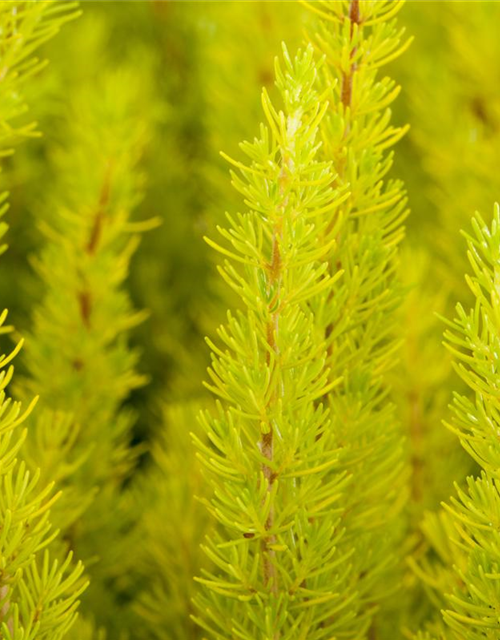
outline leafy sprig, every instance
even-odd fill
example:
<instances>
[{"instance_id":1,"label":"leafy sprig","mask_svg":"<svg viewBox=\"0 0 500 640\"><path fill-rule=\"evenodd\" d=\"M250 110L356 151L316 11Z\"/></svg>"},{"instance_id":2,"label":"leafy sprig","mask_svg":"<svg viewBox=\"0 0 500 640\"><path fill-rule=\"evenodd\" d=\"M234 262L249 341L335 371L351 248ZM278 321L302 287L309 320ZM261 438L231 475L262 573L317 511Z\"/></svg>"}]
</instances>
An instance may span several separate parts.
<instances>
[{"instance_id":1,"label":"leafy sprig","mask_svg":"<svg viewBox=\"0 0 500 640\"><path fill-rule=\"evenodd\" d=\"M500 207L496 205L492 222L489 227L478 213L472 221L473 234L465 234L468 246L468 256L473 272L466 279L475 299L474 308L467 312L460 303L456 308L457 318L449 324L445 335L446 345L453 355L455 369L472 393L472 397L456 393L453 400L453 421L447 425L458 436L463 447L482 468L480 477L468 477L466 487L456 486L457 495L444 505L452 520L457 533L454 541L466 561L461 570L456 568L458 585L452 593L447 594L448 606L443 612L444 619L456 638L474 640L496 637L500 620L500 585L499 578L500 556L500 478L499 474L500 450L498 435L500 428L500 402L498 396L500 381L499 355L500 351Z\"/></svg>"},{"instance_id":2,"label":"leafy sprig","mask_svg":"<svg viewBox=\"0 0 500 640\"><path fill-rule=\"evenodd\" d=\"M213 355L208 386L219 399L217 414L205 413L200 417L210 444L195 438L201 460L214 491L213 498L204 502L220 527L208 537L204 549L215 567L197 579L205 587L196 600L201 614L195 619L215 638L320 638L332 633L351 615L345 595L347 558L337 554L337 543L344 534L336 505L347 475L335 472L339 455L333 444L329 413L320 400L340 381L328 379L325 340L319 340L309 302L325 293L342 274L328 275L326 257L334 244L338 226L330 226L326 213L339 207L347 197L347 191L332 189L331 163L318 160L318 125L329 107L316 88L317 70L311 46L292 59L284 48L284 68L277 62L276 81L284 107L278 112L264 90L262 98L266 124L261 126L260 137L241 146L250 161L248 165L232 161L238 170L232 172L233 184L243 195L249 212L228 217L228 229L220 229L225 244L208 241L227 258L219 270L226 283L239 295L242 307L229 315L227 324L218 330L218 345L209 340Z\"/></svg>"}]
</instances>

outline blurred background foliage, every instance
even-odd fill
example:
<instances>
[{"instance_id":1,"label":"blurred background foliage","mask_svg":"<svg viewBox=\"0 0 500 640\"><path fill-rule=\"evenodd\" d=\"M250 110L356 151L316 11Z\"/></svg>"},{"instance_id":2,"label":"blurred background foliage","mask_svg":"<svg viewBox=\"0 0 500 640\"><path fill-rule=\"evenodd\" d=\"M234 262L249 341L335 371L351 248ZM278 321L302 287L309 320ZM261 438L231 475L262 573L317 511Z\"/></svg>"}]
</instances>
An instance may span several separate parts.
<instances>
[{"instance_id":1,"label":"blurred background foliage","mask_svg":"<svg viewBox=\"0 0 500 640\"><path fill-rule=\"evenodd\" d=\"M142 452L123 484L130 536L132 562L123 563L123 576L101 577L106 588L96 588L96 601L111 587L116 595L106 595L104 607L84 601L83 617L72 633L74 638L201 638L188 616L193 587L191 579L202 560L197 548L208 525L206 513L189 496L204 491L187 433L196 430L196 407L209 402L201 385L210 356L203 339L221 322L230 301L220 287L203 235L239 206L220 150L239 158L238 143L255 132L261 117L260 90L264 85L273 95L274 59L284 39L292 52L302 41L311 16L299 2L150 2L81 2L83 14L43 48L42 55L50 60L50 68L26 85L27 100L43 134L5 161L0 183L11 192L9 250L3 260L0 295L19 334L32 333L34 311L43 299L44 287L31 262L46 242L39 227L51 217L52 187L60 183L61 164L50 160L54 146L71 155L67 137L71 97L80 93L83 101L101 101L100 84L106 70L132 68L137 76L137 120L147 116L151 130L137 169L144 177L142 196L131 216L138 222L160 216L162 225L144 233L131 263L127 286L134 308L148 310L150 317L129 332L130 347L140 352L137 369L148 378L147 384L132 390L122 403L136 415L130 444L139 444ZM394 107L396 124L411 122L410 133L399 143L392 172L406 182L411 209L401 267L408 298L399 311L405 332L399 365L393 376L394 398L407 434L407 454L412 466L412 498L408 511L408 534L404 552L417 564L432 546L424 514L449 496L453 480L461 481L471 469L454 436L448 434L441 421L447 417L452 387L459 387L441 343L443 327L435 313L448 314L457 298L467 303L465 244L460 235L476 209L488 212L500 190L500 74L499 6L497 2L412 2L407 3L399 19L415 39L409 51L387 71L404 88ZM410 633L433 614L432 598L426 600L409 565L400 627ZM193 557L181 564L175 554L180 547Z\"/></svg>"}]
</instances>

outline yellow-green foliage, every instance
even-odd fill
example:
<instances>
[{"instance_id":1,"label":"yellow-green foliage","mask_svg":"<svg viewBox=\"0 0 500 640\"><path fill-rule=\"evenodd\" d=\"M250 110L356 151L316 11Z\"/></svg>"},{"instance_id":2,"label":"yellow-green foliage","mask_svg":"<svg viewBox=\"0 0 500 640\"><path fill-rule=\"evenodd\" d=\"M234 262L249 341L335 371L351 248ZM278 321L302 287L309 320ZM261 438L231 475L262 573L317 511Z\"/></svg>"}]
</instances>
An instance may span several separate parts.
<instances>
[{"instance_id":1,"label":"yellow-green foliage","mask_svg":"<svg viewBox=\"0 0 500 640\"><path fill-rule=\"evenodd\" d=\"M24 137L39 135L36 131L36 124L23 118L28 108L24 96L23 85L45 65L46 61L38 59L34 54L39 47L54 36L64 23L75 17L77 4L72 2L58 3L54 0L43 2L3 2L0 8L0 52L1 57L0 76L2 84L2 102L0 112L0 120L2 124L1 139L2 157L10 155L12 144Z\"/></svg>"},{"instance_id":2,"label":"yellow-green foliage","mask_svg":"<svg viewBox=\"0 0 500 640\"><path fill-rule=\"evenodd\" d=\"M74 624L80 596L87 586L80 578L84 567L79 563L72 566L72 554L65 555L61 562L52 559L46 547L57 537L57 531L52 531L48 512L60 495L53 493L53 482L39 489L40 472L28 470L25 462L17 459L27 435L26 429L19 433L19 428L36 403L36 397L22 414L20 402L14 402L6 393L13 376L12 361L21 347L21 341L11 354L0 358L0 522L0 635L5 640L61 640ZM74 4L12 2L0 5L0 100L2 107L0 114L0 140L2 159L12 153L11 145L26 136L35 135L36 124L21 122L26 109L22 84L45 65L32 55L41 44L55 35L62 24L73 17ZM3 335L13 329L4 325L7 314L6 310L0 317L0 331ZM3 216L7 208L5 203L8 193L1 195ZM5 235L6 225L2 222L0 234Z\"/></svg>"},{"instance_id":3,"label":"yellow-green foliage","mask_svg":"<svg viewBox=\"0 0 500 640\"><path fill-rule=\"evenodd\" d=\"M498 351L500 213L489 223L476 216L468 241L473 273L464 287L467 266L459 233L475 209L488 210L499 195L498 2L402 2L398 0L314 0L310 2L84 2L7 0L0 3L0 192L0 215L4 220L9 200L9 251L1 257L0 294L16 329L2 325L0 372L0 640L398 640L493 640L499 638L497 369ZM11 362L23 337L28 338L12 388L25 408L10 398ZM462 300L442 346L443 317L450 317L456 299Z\"/></svg>"},{"instance_id":4,"label":"yellow-green foliage","mask_svg":"<svg viewBox=\"0 0 500 640\"><path fill-rule=\"evenodd\" d=\"M372 621L378 605L398 584L397 576L390 574L402 560L401 542L402 528L400 513L407 496L407 471L403 454L403 432L388 396L390 389L388 374L396 361L399 341L396 310L401 300L401 284L398 280L398 246L404 235L403 222L407 214L406 197L401 182L386 177L392 166L392 154L389 150L405 133L408 127L392 125L390 106L400 90L395 81L381 74L381 68L402 53L410 43L395 18L402 4L398 2L312 2L308 8L319 14L320 20L311 39L328 60L322 82L332 102L322 129L323 148L322 157L332 160L336 176L334 184L349 189L349 196L332 222L340 220L337 242L329 257L329 267L332 273L344 271L329 296L314 312L327 342L331 377L342 376L342 381L328 397L336 441L344 451L342 460L350 475L353 489L346 492L344 504L347 548L356 549L352 561L351 574L358 583L360 608L357 633L366 633L369 626L375 634L379 623ZM384 624L393 616L381 615L380 624Z\"/></svg>"},{"instance_id":5,"label":"yellow-green foliage","mask_svg":"<svg viewBox=\"0 0 500 640\"><path fill-rule=\"evenodd\" d=\"M6 389L12 378L14 368L9 364L19 349L15 349L10 355L1 357L0 396L0 584L1 637L7 640L61 639L74 623L80 595L86 586L80 579L83 569L80 563L73 567L71 553L61 563L52 559L45 548L58 533L50 530L49 511L58 496L53 494L53 484L39 488L40 473L30 473L24 462L18 460L19 451L26 437L26 429L20 433L18 427L31 411L35 402L21 415L21 403L13 402L6 394ZM6 315L4 311L0 323L2 330Z\"/></svg>"},{"instance_id":6,"label":"yellow-green foliage","mask_svg":"<svg viewBox=\"0 0 500 640\"><path fill-rule=\"evenodd\" d=\"M128 346L127 333L147 315L134 310L124 285L132 256L138 244L138 233L158 223L134 221L132 216L141 196L143 177L139 164L148 140L154 106L140 119L137 112L150 94L146 69L141 72L124 63L121 68L102 69L91 85L81 85L74 92L68 105L60 143L52 152L55 180L42 212L41 226L46 242L34 264L45 294L34 312L33 331L28 337L25 362L28 374L18 386L18 393L24 397L36 388L41 397L42 410L31 427L24 454L34 468L40 466L45 476L54 478L65 492L55 511L58 525L63 529L66 544L85 558L95 577L85 599L94 603L92 611L97 617L110 619L113 597L105 583L127 573L126 531L131 525L121 491L122 484L134 465L138 453L131 445L134 413L122 406L131 391L144 383L145 378L136 372L138 353ZM118 619L116 625L126 624Z\"/></svg>"},{"instance_id":7,"label":"yellow-green foliage","mask_svg":"<svg viewBox=\"0 0 500 640\"><path fill-rule=\"evenodd\" d=\"M220 347L211 342L213 354L209 388L221 401L215 414L203 413L202 421L212 447L195 438L215 496L206 504L214 518L223 526L209 536L204 550L215 566L197 579L205 588L196 599L199 610L196 620L214 637L266 638L275 635L291 639L298 631L312 639L334 631L352 617L339 596L349 582L345 571L337 568L346 558L336 554L336 546L343 533L335 504L347 473L337 469L338 459L328 413L321 400L339 380L329 381L325 340L316 341L314 317L309 306L315 298L325 298L336 277L328 275L325 259L334 242L338 227L329 227L327 213L337 208L347 195L331 188L330 163L316 161L318 126L328 107L315 88L317 78L312 47L291 59L284 49L284 71L277 65L276 76L284 111L276 111L265 90L261 96L267 123L261 126L260 137L241 146L250 163L246 165L233 161L240 174L233 173L233 186L245 196L249 212L228 217L228 229L219 229L227 247L208 241L228 259L218 271L241 300L241 310L228 314L228 323L218 331Z\"/></svg>"},{"instance_id":8,"label":"yellow-green foliage","mask_svg":"<svg viewBox=\"0 0 500 640\"><path fill-rule=\"evenodd\" d=\"M423 529L438 556L433 561L425 560L416 570L430 591L430 596L444 617L431 620L427 625L433 636L441 638L452 637L461 640L474 640L497 637L499 620L498 613L498 506L499 502L498 467L499 446L498 441L497 359L498 347L498 284L500 273L500 209L497 204L491 225L487 225L477 213L473 221L473 235L466 235L472 275L466 279L475 300L474 306L469 312L459 303L456 308L456 320L447 322L446 345L454 357L454 367L470 393L454 395L452 408L453 417L448 426L459 438L463 447L482 470L476 477L468 476L466 483L455 482L456 495L438 516L428 516Z\"/></svg>"},{"instance_id":9,"label":"yellow-green foliage","mask_svg":"<svg viewBox=\"0 0 500 640\"><path fill-rule=\"evenodd\" d=\"M499 433L498 364L500 317L499 313L500 251L500 208L497 204L491 225L487 225L477 213L473 221L473 235L467 235L468 256L473 272L466 280L475 299L475 306L468 312L459 304L456 309L457 318L445 333L446 343L455 359L455 369L472 392L472 397L455 393L453 405L453 420L449 426L458 436L463 447L481 468L480 476L467 478L467 487L456 486L457 495L446 508L453 520L456 533L453 540L467 559L465 567L456 567L458 585L452 593L447 593L447 605L443 615L455 638L471 640L497 637L500 617L499 602L499 524L500 486L498 473L500 457Z\"/></svg>"}]
</instances>

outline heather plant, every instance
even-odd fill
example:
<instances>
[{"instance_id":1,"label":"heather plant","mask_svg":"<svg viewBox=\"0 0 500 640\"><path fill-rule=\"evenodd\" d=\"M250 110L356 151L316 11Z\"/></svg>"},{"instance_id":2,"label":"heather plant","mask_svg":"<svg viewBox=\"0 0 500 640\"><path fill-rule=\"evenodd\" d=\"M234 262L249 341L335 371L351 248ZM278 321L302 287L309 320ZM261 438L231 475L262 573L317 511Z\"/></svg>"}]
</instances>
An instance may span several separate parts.
<instances>
[{"instance_id":1,"label":"heather plant","mask_svg":"<svg viewBox=\"0 0 500 640\"><path fill-rule=\"evenodd\" d=\"M496 198L498 141L496 3L404 3L399 0L321 0L309 2L212 2L82 3L81 13L71 1L0 1L0 147L2 191L0 215L5 218L8 201L10 250L2 258L0 293L16 330L1 317L0 422L0 640L343 640L490 640L500 637L498 594L498 517L496 376L500 213L496 209L491 223L476 215L467 240L472 273L467 279L460 229L470 229L470 211L487 209ZM445 349L441 330L457 298L456 321L446 321ZM13 377L12 358L22 369Z\"/></svg>"},{"instance_id":2,"label":"heather plant","mask_svg":"<svg viewBox=\"0 0 500 640\"><path fill-rule=\"evenodd\" d=\"M500 209L497 204L491 225L487 225L478 213L472 220L473 234L466 234L468 249L467 253L473 273L465 278L476 302L469 311L458 303L455 321L447 321L448 328L445 333L446 345L454 359L454 369L465 383L469 394L454 393L452 408L452 419L447 426L459 439L463 447L481 469L477 476L469 476L465 483L455 483L456 495L443 505L445 511L427 518L426 533L437 552L434 561L427 560L418 570L431 593L431 598L440 605L442 615L428 623L429 633L437 638L451 637L461 639L495 638L498 634L498 504L499 500L498 471L498 411L497 404L498 300L497 286L500 261Z\"/></svg>"},{"instance_id":3,"label":"heather plant","mask_svg":"<svg viewBox=\"0 0 500 640\"><path fill-rule=\"evenodd\" d=\"M250 212L228 217L229 229L220 228L221 235L232 244L229 249L209 240L228 259L220 269L222 277L241 298L242 306L219 331L220 347L211 342L213 357L208 386L220 400L216 414L204 413L202 419L211 447L196 438L207 475L216 493L206 506L222 527L209 536L204 550L215 566L213 571L205 571L197 580L206 588L198 594L198 622L215 638L238 634L241 638L270 637L292 637L299 631L311 638L320 637L324 626L332 633L350 614L346 611L337 619L334 614L345 608L337 593L345 589L347 576L336 570L343 557L335 554L337 542L342 535L335 503L347 474L338 468L338 454L331 433L328 412L321 399L339 380L328 380L325 343L315 341L313 315L308 305L330 287L334 278L327 273L325 257L335 240L336 226L327 231L328 221L324 213L338 207L347 195L331 188L330 164L316 160L318 126L327 108L314 87L317 75L311 46L292 59L284 49L285 68L276 67L277 83L285 109L277 113L265 90L262 99L267 122L254 142L241 146L250 161L248 166L234 161L242 176L233 173L233 184L245 196ZM325 245L317 242L327 232Z\"/></svg>"},{"instance_id":4,"label":"heather plant","mask_svg":"<svg viewBox=\"0 0 500 640\"><path fill-rule=\"evenodd\" d=\"M93 577L83 605L87 613L111 629L126 626L115 596L125 585L110 590L109 585L125 581L135 557L128 551L128 533L134 517L127 494L121 489L135 466L141 447L132 447L134 412L123 405L131 391L147 379L137 371L138 352L128 346L127 336L131 328L145 319L146 313L134 311L125 286L130 260L138 245L139 233L157 225L157 221L133 220L133 212L140 200L144 180L140 165L155 112L152 105L147 117L138 120L136 113L149 91L147 72L140 75L124 63L120 69L103 69L92 87L84 84L74 91L67 108L61 143L53 148L51 159L57 177L40 213L45 244L33 262L45 293L33 313L33 329L27 340L25 359L27 374L16 385L19 397L29 397L35 388L41 396L39 415L32 423L22 454L33 469L41 468L43 478L53 478L64 493L54 510L54 518L64 534L64 546L83 557Z\"/></svg>"},{"instance_id":5,"label":"heather plant","mask_svg":"<svg viewBox=\"0 0 500 640\"><path fill-rule=\"evenodd\" d=\"M345 492L343 524L346 528L346 545L354 550L351 570L359 591L358 633L395 634L393 613L376 614L381 604L391 604L394 589L400 584L404 552L405 519L402 515L408 492L408 467L403 445L404 431L389 397L391 387L390 372L397 361L400 342L397 310L402 300L403 287L399 277L399 245L404 236L403 223L408 213L406 195L401 181L389 177L394 155L389 149L404 136L408 127L392 124L390 107L400 90L395 80L380 75L380 69L403 53L411 43L395 19L403 3L386 2L368 3L310 3L309 8L321 17L310 39L327 60L322 82L331 97L331 105L322 128L323 157L332 160L336 175L335 184L349 190L349 196L331 222L341 219L337 241L329 256L330 273L344 272L327 297L315 310L316 321L328 344L328 364L331 378L342 377L342 381L327 397L333 418L332 428L338 443L344 450L344 462L356 490Z\"/></svg>"},{"instance_id":6,"label":"heather plant","mask_svg":"<svg viewBox=\"0 0 500 640\"><path fill-rule=\"evenodd\" d=\"M185 218L145 237L146 247L171 246L168 264L158 263L156 250L142 257L136 277L155 279L163 273L163 286L148 300L151 287L141 287L141 298L152 305L154 327L164 316L168 305L169 333L155 339L155 357L161 362L161 370L154 372L155 378L164 377L168 380L165 396L172 405L157 412L152 448L153 463L138 477L137 503L145 506L138 534L151 541L140 564L137 580L144 585L136 608L153 637L166 638L202 637L203 632L188 616L194 612L190 601L197 589L193 578L207 562L200 549L210 521L207 512L189 495L208 496L188 434L196 427L195 406L206 405L206 392L199 383L209 359L207 350L189 350L189 343L212 331L224 318L224 306L232 303L235 295L214 277L214 270L205 268L209 257L200 234L202 230L223 219L222 202L229 212L237 209L238 195L227 180L227 162L218 154L221 148L239 154L237 143L246 132L258 125L261 107L259 95L262 84L273 94L274 56L282 38L301 40L299 19L308 15L299 5L270 3L207 3L194 12L189 5L177 4L169 10L163 4L158 7L159 24L165 27L160 38L162 57L169 62L173 73L165 82L165 94L169 105L166 128L175 126L170 139L161 142L161 154L174 154L181 159L175 169L162 179L162 187L168 192L166 217L179 206L186 212ZM186 278L191 278L194 271L204 283L203 291L185 286ZM177 39L181 37L192 44L181 56L175 56ZM193 174L197 177L195 189L176 189L172 198L173 185L193 180ZM177 98L179 89L187 80L196 84L196 90ZM235 41L234 34L244 19L246 27L244 37ZM184 242L194 242L193 251L188 254L183 250ZM181 304L183 315L176 314L171 305ZM220 64L229 54L233 62L227 67ZM169 35L168 25L175 25L177 37ZM250 43L256 45L253 57L247 57ZM191 121L201 115L203 120L194 126ZM178 233L190 235L180 242ZM202 429L196 428L197 435L203 439ZM178 552L179 547L187 550L181 557ZM162 295L166 285L170 295ZM151 335L145 322L144 333ZM177 524L180 518L184 523L180 529Z\"/></svg>"},{"instance_id":7,"label":"heather plant","mask_svg":"<svg viewBox=\"0 0 500 640\"><path fill-rule=\"evenodd\" d=\"M208 242L229 258L219 271L228 285L241 297L247 311L230 317L218 334L224 348L212 344L214 355L209 388L228 406L224 412L222 402L217 417L204 418L209 440L218 449L217 458L205 444L202 460L218 480L210 511L224 528L207 546L207 553L217 567L199 579L213 593L198 604L207 617L199 622L217 638L229 633L256 637L292 637L298 628L309 638L338 633L352 637L368 632L398 557L395 519L404 499L404 487L393 493L389 487L405 479L401 437L387 394L385 374L392 363L394 310L398 300L398 286L394 278L402 221L406 215L404 195L398 182L380 182L392 163L383 150L404 134L404 129L388 128L386 107L398 92L392 81L376 82L376 68L404 49L395 26L376 28L393 13L391 6L361 6L355 3L325 5L325 12L312 5L324 18L314 39L329 63L317 73L311 58L298 56L294 67L287 57L287 75L277 68L277 84L288 111L276 112L264 91L263 106L270 131L262 129L261 138L241 146L252 162L247 166L233 160L243 177L233 176L233 183L251 209L247 215L227 216L231 227L219 230L231 248ZM333 173L325 182L336 186L335 206L325 204L321 179L301 178L300 171L313 170L313 162L300 163L300 140L308 138L308 103L322 105L314 92L314 78L317 74L332 105L324 104L324 122L318 121L315 110L310 117L322 135L322 145L314 148ZM324 520L314 516L316 504L300 504L308 490L308 481L316 485ZM358 86L373 87L372 108L358 109ZM300 212L317 234L310 249L301 235ZM297 314L311 322L311 335L303 343ZM370 175L357 166L360 157L380 170ZM372 56L372 40L382 40L377 56ZM384 303L378 314L371 311L383 293ZM321 568L324 543L332 550ZM345 488L355 481L360 494L352 494ZM307 211L318 197L316 217ZM316 449L306 440L312 428ZM364 32L359 25L365 22L376 26ZM376 553L370 538L377 536L378 548ZM259 615L251 615L260 599ZM298 299L300 312L289 303ZM306 469L293 470L299 461ZM370 485L359 487L366 476ZM325 527L333 538L319 532ZM245 609L235 602L248 602Z\"/></svg>"},{"instance_id":8,"label":"heather plant","mask_svg":"<svg viewBox=\"0 0 500 640\"><path fill-rule=\"evenodd\" d=\"M31 472L18 456L28 433L19 428L32 411L37 399L33 398L23 412L21 403L13 401L8 394L14 371L12 361L22 346L21 340L10 354L0 356L0 636L6 640L61 640L75 623L80 596L87 586L82 577L83 567L81 563L74 564L71 552L58 561L46 549L59 533L51 527L50 510L59 497L53 490L53 482L40 484L40 471ZM0 5L0 61L2 80L0 93L2 108L0 112L0 142L2 160L13 153L12 145L27 137L37 135L35 123L26 123L23 117L27 109L22 85L45 65L33 55L42 43L54 36L65 22L75 17L75 4L68 3L63 6L51 2L34 4L21 2ZM5 325L7 310L0 317L1 334L12 332L12 327ZM2 193L1 216L6 214L8 193ZM4 237L8 226L2 222L0 233Z\"/></svg>"}]
</instances>

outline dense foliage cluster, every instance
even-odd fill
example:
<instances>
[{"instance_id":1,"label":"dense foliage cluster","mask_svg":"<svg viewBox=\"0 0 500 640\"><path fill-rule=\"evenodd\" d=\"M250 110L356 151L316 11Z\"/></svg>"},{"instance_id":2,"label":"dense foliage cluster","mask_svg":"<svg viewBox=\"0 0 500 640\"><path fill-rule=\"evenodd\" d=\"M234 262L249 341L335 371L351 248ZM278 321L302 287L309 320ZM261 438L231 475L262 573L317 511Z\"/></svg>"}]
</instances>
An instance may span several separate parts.
<instances>
[{"instance_id":1,"label":"dense foliage cluster","mask_svg":"<svg viewBox=\"0 0 500 640\"><path fill-rule=\"evenodd\" d=\"M0 290L3 311L0 320L0 452L0 640L496 640L500 638L500 222L498 165L500 122L497 60L500 7L496 2L453 3L388 0L319 0L287 2L217 2L75 3L62 0L4 0L0 5L0 232L2 238Z\"/></svg>"}]
</instances>

